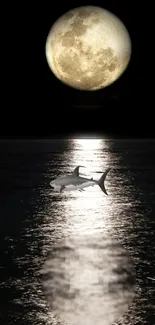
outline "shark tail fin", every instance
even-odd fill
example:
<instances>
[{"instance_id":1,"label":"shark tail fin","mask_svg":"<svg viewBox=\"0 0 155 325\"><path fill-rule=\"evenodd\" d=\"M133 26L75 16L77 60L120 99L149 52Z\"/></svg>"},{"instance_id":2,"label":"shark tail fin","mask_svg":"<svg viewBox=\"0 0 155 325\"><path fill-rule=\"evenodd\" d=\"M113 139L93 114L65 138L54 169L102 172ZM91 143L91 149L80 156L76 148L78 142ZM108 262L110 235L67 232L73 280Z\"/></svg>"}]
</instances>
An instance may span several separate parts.
<instances>
[{"instance_id":1,"label":"shark tail fin","mask_svg":"<svg viewBox=\"0 0 155 325\"><path fill-rule=\"evenodd\" d=\"M103 192L107 195L108 195L108 194L105 188L105 184L104 183L107 175L110 170L110 168L107 168L105 172L103 173L101 177L98 181L98 184Z\"/></svg>"}]
</instances>

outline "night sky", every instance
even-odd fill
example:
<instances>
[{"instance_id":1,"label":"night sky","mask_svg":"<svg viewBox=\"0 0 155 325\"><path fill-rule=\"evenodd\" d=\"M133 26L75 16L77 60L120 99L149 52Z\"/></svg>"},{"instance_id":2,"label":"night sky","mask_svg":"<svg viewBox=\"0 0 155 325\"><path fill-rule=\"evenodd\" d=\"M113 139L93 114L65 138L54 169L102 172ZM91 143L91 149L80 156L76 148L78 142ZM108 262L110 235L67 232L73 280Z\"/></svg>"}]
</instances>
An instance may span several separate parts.
<instances>
[{"instance_id":1,"label":"night sky","mask_svg":"<svg viewBox=\"0 0 155 325\"><path fill-rule=\"evenodd\" d=\"M10 39L9 47L13 51L9 55L5 83L5 88L4 103L1 109L1 136L20 137L24 136L27 137L50 137L62 135L79 134L87 135L88 133L119 137L155 137L153 112L152 108L150 92L150 83L147 77L149 52L149 48L144 44L147 31L144 19L148 9L142 5L135 7L133 1L97 1L93 2L75 1L73 5L56 2L52 6L52 1L44 1L34 6L30 4L25 4L13 6L10 10L13 14L12 23L9 24L9 34ZM85 92L73 89L58 81L50 70L47 64L45 54L45 44L47 36L52 25L58 17L74 7L83 5L97 5L106 8L118 16L125 24L129 32L132 43L132 55L131 60L127 69L120 79L110 86L102 90L93 92ZM8 55L6 50L4 54Z\"/></svg>"}]
</instances>

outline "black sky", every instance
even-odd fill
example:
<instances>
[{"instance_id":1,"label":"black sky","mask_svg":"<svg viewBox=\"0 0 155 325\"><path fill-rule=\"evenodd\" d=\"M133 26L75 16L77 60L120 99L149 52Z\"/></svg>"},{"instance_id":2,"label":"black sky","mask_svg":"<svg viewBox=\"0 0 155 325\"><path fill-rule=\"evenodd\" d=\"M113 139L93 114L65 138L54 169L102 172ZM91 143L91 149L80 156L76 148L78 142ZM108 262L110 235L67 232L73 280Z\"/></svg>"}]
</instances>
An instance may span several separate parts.
<instances>
[{"instance_id":1,"label":"black sky","mask_svg":"<svg viewBox=\"0 0 155 325\"><path fill-rule=\"evenodd\" d=\"M122 137L155 137L153 113L150 92L150 85L147 78L149 51L152 51L146 46L147 28L146 19L147 13L151 10L145 5L138 5L132 1L112 1L98 1L84 2L74 1L73 7L69 2L55 3L51 1L45 1L35 5L31 4L25 4L9 7L12 19L6 23L7 34L9 35L9 47L11 54L5 49L4 54L9 62L5 70L5 92L1 110L1 136L37 136L45 136L68 135L72 133L80 134L95 133L111 136ZM132 56L128 68L118 81L112 85L102 90L94 92L84 92L72 89L58 81L48 67L45 56L45 46L46 38L51 27L58 17L68 10L81 5L98 5L111 11L117 15L125 24L130 34L132 43Z\"/></svg>"}]
</instances>

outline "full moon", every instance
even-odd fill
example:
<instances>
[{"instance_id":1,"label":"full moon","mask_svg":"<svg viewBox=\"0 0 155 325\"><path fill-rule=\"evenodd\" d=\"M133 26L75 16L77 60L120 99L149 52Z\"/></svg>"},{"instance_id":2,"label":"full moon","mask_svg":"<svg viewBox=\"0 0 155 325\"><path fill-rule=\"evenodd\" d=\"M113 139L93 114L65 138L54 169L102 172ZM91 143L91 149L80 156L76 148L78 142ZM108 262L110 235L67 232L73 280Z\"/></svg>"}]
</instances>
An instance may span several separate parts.
<instances>
[{"instance_id":1,"label":"full moon","mask_svg":"<svg viewBox=\"0 0 155 325\"><path fill-rule=\"evenodd\" d=\"M119 18L112 13L102 8L94 6L85 6L70 10L58 19L51 28L47 37L45 49L47 61L50 68L54 75L65 84L73 88L86 91L91 91L105 88L116 81L123 73L126 69L129 63L131 55L131 42L129 34L125 26Z\"/></svg>"}]
</instances>

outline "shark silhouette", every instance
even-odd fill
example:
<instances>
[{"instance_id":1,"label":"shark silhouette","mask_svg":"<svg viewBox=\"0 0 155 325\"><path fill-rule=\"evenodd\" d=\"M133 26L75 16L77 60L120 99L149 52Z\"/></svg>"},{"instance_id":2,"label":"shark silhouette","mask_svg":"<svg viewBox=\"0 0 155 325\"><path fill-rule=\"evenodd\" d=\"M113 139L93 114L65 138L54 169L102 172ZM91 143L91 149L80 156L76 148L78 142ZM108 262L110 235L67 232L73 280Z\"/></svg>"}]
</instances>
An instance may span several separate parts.
<instances>
[{"instance_id":1,"label":"shark silhouette","mask_svg":"<svg viewBox=\"0 0 155 325\"><path fill-rule=\"evenodd\" d=\"M105 172L102 175L99 180L94 180L92 177L91 179L79 176L79 168L85 166L77 166L72 173L72 174L64 176L57 178L50 182L50 186L56 191L60 192L60 193L64 191L71 191L75 190L84 191L83 189L90 186L98 185L105 194L108 195L108 194L105 188L105 184L104 183L107 175L110 170L110 168L107 168Z\"/></svg>"}]
</instances>

